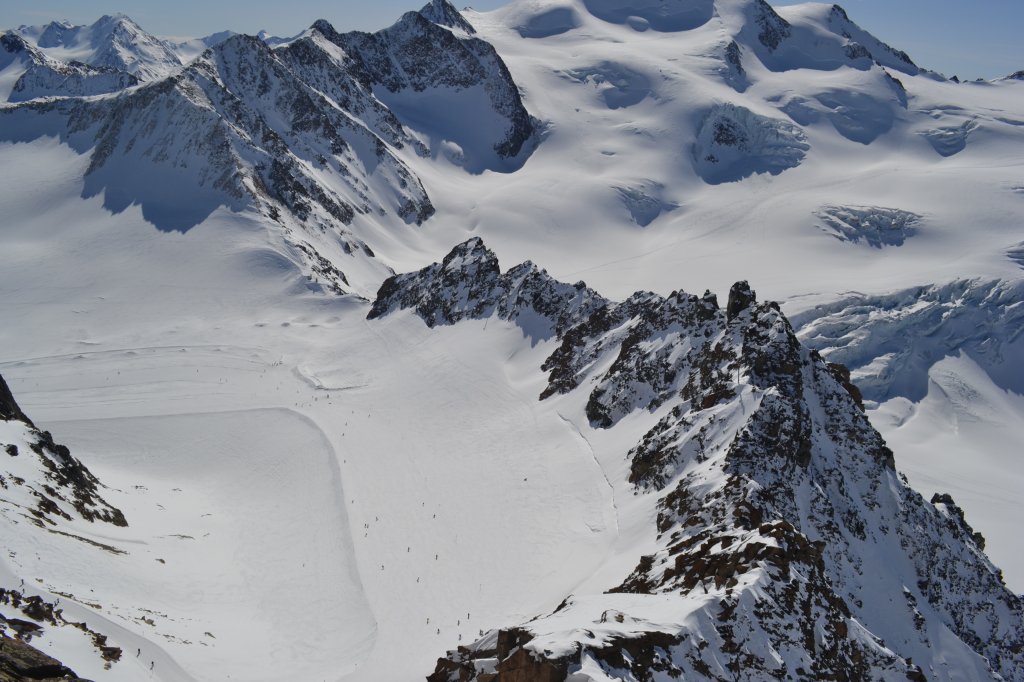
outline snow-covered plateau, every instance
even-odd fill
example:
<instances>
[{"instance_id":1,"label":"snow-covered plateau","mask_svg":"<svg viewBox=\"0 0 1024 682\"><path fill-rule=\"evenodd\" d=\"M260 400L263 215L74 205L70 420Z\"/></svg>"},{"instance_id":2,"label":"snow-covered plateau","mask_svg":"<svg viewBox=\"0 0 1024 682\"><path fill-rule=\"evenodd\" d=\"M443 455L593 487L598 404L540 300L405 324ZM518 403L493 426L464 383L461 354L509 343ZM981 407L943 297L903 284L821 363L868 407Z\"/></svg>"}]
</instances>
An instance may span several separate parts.
<instances>
[{"instance_id":1,"label":"snow-covered plateau","mask_svg":"<svg viewBox=\"0 0 1024 682\"><path fill-rule=\"evenodd\" d=\"M1024 80L958 82L876 39L840 6L812 3L774 8L762 0L516 0L485 14L434 0L377 33L349 32L320 19L290 39L225 32L201 38L157 38L121 14L82 27L58 22L0 32L0 528L0 680L78 678L110 681L581 682L692 680L1024 680L1024 335Z\"/></svg>"}]
</instances>

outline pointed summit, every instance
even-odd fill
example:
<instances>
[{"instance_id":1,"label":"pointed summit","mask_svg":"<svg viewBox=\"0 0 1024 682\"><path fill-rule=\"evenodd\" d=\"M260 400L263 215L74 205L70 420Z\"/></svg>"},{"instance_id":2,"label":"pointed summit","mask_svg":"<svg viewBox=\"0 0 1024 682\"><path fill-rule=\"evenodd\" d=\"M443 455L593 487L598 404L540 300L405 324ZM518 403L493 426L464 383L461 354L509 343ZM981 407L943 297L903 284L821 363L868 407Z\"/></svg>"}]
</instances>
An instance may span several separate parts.
<instances>
[{"instance_id":1,"label":"pointed summit","mask_svg":"<svg viewBox=\"0 0 1024 682\"><path fill-rule=\"evenodd\" d=\"M141 81L154 80L168 75L181 67L181 61L170 44L148 33L128 16L119 13L100 17L90 25L72 25L65 22L52 22L44 26L25 26L18 29L18 33L28 42L35 45L50 57L63 61L77 61L99 69L112 69L133 75Z\"/></svg>"},{"instance_id":2,"label":"pointed summit","mask_svg":"<svg viewBox=\"0 0 1024 682\"><path fill-rule=\"evenodd\" d=\"M432 0L419 11L423 17L436 24L463 31L469 34L475 34L476 30L472 26L448 0Z\"/></svg>"}]
</instances>

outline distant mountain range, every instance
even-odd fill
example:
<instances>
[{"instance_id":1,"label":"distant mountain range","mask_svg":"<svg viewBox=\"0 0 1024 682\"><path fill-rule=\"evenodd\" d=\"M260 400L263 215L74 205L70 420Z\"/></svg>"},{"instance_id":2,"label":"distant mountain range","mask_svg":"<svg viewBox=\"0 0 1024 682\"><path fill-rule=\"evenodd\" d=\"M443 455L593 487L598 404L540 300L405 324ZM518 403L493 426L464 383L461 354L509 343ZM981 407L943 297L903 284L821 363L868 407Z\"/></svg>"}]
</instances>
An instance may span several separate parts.
<instances>
[{"instance_id":1,"label":"distant mountain range","mask_svg":"<svg viewBox=\"0 0 1024 682\"><path fill-rule=\"evenodd\" d=\"M0 511L12 537L0 570L0 679L79 673L102 679L294 679L394 680L414 675L438 682L725 680L1024 680L1024 555L1016 538L1024 361L1021 333L1024 90L1019 73L994 82L956 83L860 28L840 6L814 3L776 8L761 0L518 0L484 14L435 0L376 33L343 32L321 19L293 38L224 33L188 40L158 39L121 14L82 27L57 22L0 33L0 161L11 173L0 193L0 317L11 321L1 335L0 423ZM27 417L20 403L97 449L80 456Z\"/></svg>"}]
</instances>

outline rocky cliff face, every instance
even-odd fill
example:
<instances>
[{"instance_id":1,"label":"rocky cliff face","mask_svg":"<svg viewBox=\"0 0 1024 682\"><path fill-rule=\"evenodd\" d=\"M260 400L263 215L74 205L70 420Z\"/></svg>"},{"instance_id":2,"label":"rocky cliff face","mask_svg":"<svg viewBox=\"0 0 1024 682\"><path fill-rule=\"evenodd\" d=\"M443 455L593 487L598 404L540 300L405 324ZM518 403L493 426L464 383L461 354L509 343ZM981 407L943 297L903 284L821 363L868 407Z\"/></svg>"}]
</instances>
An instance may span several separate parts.
<instances>
[{"instance_id":1,"label":"rocky cliff face","mask_svg":"<svg viewBox=\"0 0 1024 682\"><path fill-rule=\"evenodd\" d=\"M724 311L713 295L639 293L620 303L609 302L582 285L560 284L528 264L501 274L495 256L477 239L456 247L440 264L386 280L369 315L372 319L407 307L431 326L494 316L546 332L554 350L542 366L550 380L540 399L588 389L585 416L593 429L631 428L622 418L640 409L663 415L628 451L628 479L620 484L649 504L656 528L656 550L635 558L633 570L599 594L571 595L553 613L491 633L441 659L430 680L648 680L682 676L687 679L1024 679L1024 602L1008 590L954 501L942 495L929 504L894 469L893 454L868 421L848 371L802 345L776 304L759 302L745 281L733 286Z\"/></svg>"},{"instance_id":2,"label":"rocky cliff face","mask_svg":"<svg viewBox=\"0 0 1024 682\"><path fill-rule=\"evenodd\" d=\"M49 533L70 537L118 554L122 551L85 538L72 531L74 522L125 527L128 523L123 513L103 499L103 484L64 445L56 444L50 432L39 430L20 408L5 381L0 376L0 523L15 525L27 523ZM19 680L79 679L72 670L32 646L30 642L48 626L56 628L68 626L88 636L98 655L108 662L119 660L122 650L107 644L107 637L65 616L57 601L52 603L24 589L12 586L0 587L0 679L0 681Z\"/></svg>"},{"instance_id":3,"label":"rocky cliff face","mask_svg":"<svg viewBox=\"0 0 1024 682\"><path fill-rule=\"evenodd\" d=\"M16 522L27 521L41 528L57 529L63 520L81 519L91 522L109 523L118 526L126 526L127 522L122 512L105 501L101 494L102 484L64 445L56 444L50 432L39 430L22 411L13 397L5 381L0 376L0 456L4 457L0 470L0 489L5 490L3 514Z\"/></svg>"},{"instance_id":4,"label":"rocky cliff face","mask_svg":"<svg viewBox=\"0 0 1024 682\"><path fill-rule=\"evenodd\" d=\"M10 33L3 37L4 50L21 52L30 63L10 98L27 102L1 109L2 139L21 142L52 134L90 158L82 196L103 195L105 207L115 213L140 204L144 218L162 230L187 231L220 208L257 211L283 225L289 249L306 272L340 294L352 290L340 265L346 257L373 258L373 252L351 227L355 221L371 226L390 221L420 226L435 210L419 178L402 158L404 153L424 157L434 152L421 139L454 141L460 163L470 170L511 169L529 153L534 124L507 69L490 44L469 35L473 30L450 4L439 0L376 33L340 33L321 20L301 37L275 48L254 36L234 35L216 44L185 67L133 89L138 80L123 68L68 65L46 56L27 39ZM25 35L55 48L87 39L74 26L54 25ZM107 28L114 37L135 26L122 17ZM46 94L61 94L59 99L41 99ZM83 97L110 92L108 97Z\"/></svg>"},{"instance_id":5,"label":"rocky cliff face","mask_svg":"<svg viewBox=\"0 0 1024 682\"><path fill-rule=\"evenodd\" d=\"M470 35L476 31L446 2L433 2L420 11L406 13L392 26L372 34L359 32L337 33L327 22L319 21L313 27L346 54L346 67L357 80L396 113L405 124L431 136L438 136L459 144L469 170L501 170L508 161L527 151L527 145L534 132L534 123L522 104L518 89L504 63L490 44Z\"/></svg>"}]
</instances>

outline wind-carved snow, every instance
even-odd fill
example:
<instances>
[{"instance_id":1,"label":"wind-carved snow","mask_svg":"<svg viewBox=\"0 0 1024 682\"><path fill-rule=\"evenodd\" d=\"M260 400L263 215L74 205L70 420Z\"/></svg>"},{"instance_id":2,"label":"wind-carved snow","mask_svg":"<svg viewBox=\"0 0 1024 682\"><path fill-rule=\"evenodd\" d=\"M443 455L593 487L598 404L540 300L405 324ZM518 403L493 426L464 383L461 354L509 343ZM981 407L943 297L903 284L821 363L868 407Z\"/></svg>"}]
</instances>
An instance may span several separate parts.
<instances>
[{"instance_id":1,"label":"wind-carved snow","mask_svg":"<svg viewBox=\"0 0 1024 682\"><path fill-rule=\"evenodd\" d=\"M895 118L892 103L879 100L863 94L838 91L818 94L815 98L829 111L828 118L838 132L848 139L867 145L891 129Z\"/></svg>"},{"instance_id":2,"label":"wind-carved snow","mask_svg":"<svg viewBox=\"0 0 1024 682\"><path fill-rule=\"evenodd\" d=\"M892 97L884 98L864 92L841 90L830 90L818 93L810 97L792 94L781 108L793 121L803 126L811 125L824 118L830 122L837 132L849 140L867 145L892 129L897 117L897 111L906 107L906 95L897 88ZM877 78L884 84L891 84L890 78L884 74L878 74ZM884 92L891 88L883 88L876 91Z\"/></svg>"},{"instance_id":3,"label":"wind-carved snow","mask_svg":"<svg viewBox=\"0 0 1024 682\"><path fill-rule=\"evenodd\" d=\"M571 79L580 83L594 86L609 109L630 107L639 103L652 94L651 81L647 76L624 65L611 62L603 62L590 67L576 69L566 72Z\"/></svg>"},{"instance_id":4,"label":"wind-carved snow","mask_svg":"<svg viewBox=\"0 0 1024 682\"><path fill-rule=\"evenodd\" d=\"M824 206L814 214L822 222L818 227L841 241L856 243L863 242L875 248L903 245L906 239L916 234L918 226L922 220L922 216L904 210L872 206Z\"/></svg>"},{"instance_id":5,"label":"wind-carved snow","mask_svg":"<svg viewBox=\"0 0 1024 682\"><path fill-rule=\"evenodd\" d=\"M650 29L662 32L670 32L691 30L702 26L712 19L715 8L715 0L582 0L589 13L607 22L618 24L626 24L639 31Z\"/></svg>"},{"instance_id":6,"label":"wind-carved snow","mask_svg":"<svg viewBox=\"0 0 1024 682\"><path fill-rule=\"evenodd\" d=\"M660 198L665 188L657 183L647 183L645 184L614 188L620 195L634 223L642 227L646 227L664 213L674 210L679 206Z\"/></svg>"},{"instance_id":7,"label":"wind-carved snow","mask_svg":"<svg viewBox=\"0 0 1024 682\"><path fill-rule=\"evenodd\" d=\"M1024 242L1022 242L1007 250L1007 257L1022 268L1024 268Z\"/></svg>"},{"instance_id":8,"label":"wind-carved snow","mask_svg":"<svg viewBox=\"0 0 1024 682\"><path fill-rule=\"evenodd\" d=\"M796 126L786 121L762 116L744 107L732 104L721 104L714 107L705 115L698 131L693 153L696 171L709 184L737 181L756 173L767 173L775 175L799 165L809 149L804 133Z\"/></svg>"},{"instance_id":9,"label":"wind-carved snow","mask_svg":"<svg viewBox=\"0 0 1024 682\"><path fill-rule=\"evenodd\" d=\"M866 398L877 401L898 397L919 401L927 395L929 369L946 356L964 353L988 373L996 385L1024 395L1024 333L1024 281L961 280L945 284L920 287L880 296L857 294L793 315L793 322L803 343L819 351L826 357L850 368L854 379Z\"/></svg>"},{"instance_id":10,"label":"wind-carved snow","mask_svg":"<svg viewBox=\"0 0 1024 682\"><path fill-rule=\"evenodd\" d=\"M907 54L893 48L852 22L841 6L822 3L806 3L801 5L771 8L757 7L757 22L762 25L772 24L776 27L774 33L780 37L771 44L771 51L758 51L759 56L766 66L774 71L787 71L799 69L835 70L845 66L861 70L870 70L875 64L910 75L917 75L920 71Z\"/></svg>"},{"instance_id":11,"label":"wind-carved snow","mask_svg":"<svg viewBox=\"0 0 1024 682\"><path fill-rule=\"evenodd\" d=\"M547 0L529 0L509 7L509 21L514 30L523 38L539 39L562 34L579 27L582 23L578 10L573 2L551 2Z\"/></svg>"},{"instance_id":12,"label":"wind-carved snow","mask_svg":"<svg viewBox=\"0 0 1024 682\"><path fill-rule=\"evenodd\" d=\"M970 135L979 128L979 124L973 120L968 120L958 126L946 126L925 130L920 133L929 143L937 153L944 157L948 157L957 154L965 149Z\"/></svg>"}]
</instances>

